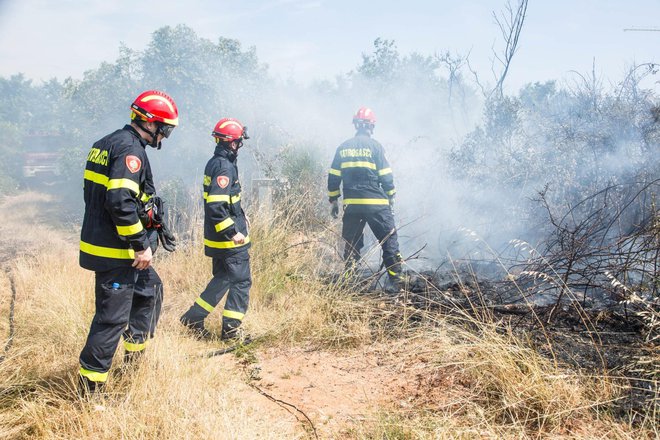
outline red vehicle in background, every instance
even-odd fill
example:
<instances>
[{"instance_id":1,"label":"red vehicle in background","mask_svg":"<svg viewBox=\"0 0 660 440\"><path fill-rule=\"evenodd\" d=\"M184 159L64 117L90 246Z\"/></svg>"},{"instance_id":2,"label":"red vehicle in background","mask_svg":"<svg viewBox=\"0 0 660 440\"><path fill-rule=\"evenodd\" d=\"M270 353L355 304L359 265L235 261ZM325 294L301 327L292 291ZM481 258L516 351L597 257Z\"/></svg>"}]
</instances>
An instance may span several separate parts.
<instances>
[{"instance_id":1,"label":"red vehicle in background","mask_svg":"<svg viewBox=\"0 0 660 440\"><path fill-rule=\"evenodd\" d=\"M60 150L63 145L64 140L62 135L57 132L30 132L23 141L23 152L22 175L23 179L26 184L39 182L41 183L52 184L56 183L61 174L60 162L63 155Z\"/></svg>"}]
</instances>

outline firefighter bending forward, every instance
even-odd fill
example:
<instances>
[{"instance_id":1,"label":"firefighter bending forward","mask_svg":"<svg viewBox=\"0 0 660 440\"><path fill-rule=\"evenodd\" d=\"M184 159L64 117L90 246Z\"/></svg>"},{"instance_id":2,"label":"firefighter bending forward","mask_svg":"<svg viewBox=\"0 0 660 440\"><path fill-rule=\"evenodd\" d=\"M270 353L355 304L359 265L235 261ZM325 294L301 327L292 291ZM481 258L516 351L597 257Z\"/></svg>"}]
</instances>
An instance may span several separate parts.
<instances>
[{"instance_id":1,"label":"firefighter bending forward","mask_svg":"<svg viewBox=\"0 0 660 440\"><path fill-rule=\"evenodd\" d=\"M85 209L81 235L79 262L82 267L95 272L95 312L85 346L80 355L79 390L82 395L97 391L105 384L114 354L122 334L127 361L133 359L144 350L148 338L153 336L159 316L162 299L162 281L152 266L152 251L148 234L138 215L141 204L155 194L150 165L145 149L146 144L159 149L163 138L167 138L178 123L178 111L175 103L171 97L159 91L149 90L139 95L131 106L131 123L97 141L89 152L84 173L84 193Z\"/></svg>"},{"instance_id":2,"label":"firefighter bending forward","mask_svg":"<svg viewBox=\"0 0 660 440\"><path fill-rule=\"evenodd\" d=\"M206 164L203 182L204 214L204 237L205 255L212 258L212 278L205 289L180 319L183 325L192 330L195 336L201 339L210 339L213 335L204 327L204 321L227 293L227 297L222 315L221 340L238 338L238 329L248 308L251 279L248 249L250 245L248 230L249 223L241 206L241 188L238 175L237 156L244 139L248 139L246 128L237 120L230 118L223 118L215 126L212 135L215 139L216 145L213 157Z\"/></svg>"},{"instance_id":3,"label":"firefighter bending forward","mask_svg":"<svg viewBox=\"0 0 660 440\"><path fill-rule=\"evenodd\" d=\"M347 272L354 270L359 259L364 237L363 232L365 224L369 226L381 245L383 253L383 262L389 276L390 284L386 289L398 292L403 287L404 281L401 270L401 260L392 210L395 192L392 171L386 159L382 145L371 137L376 121L374 113L368 108L362 106L353 117L353 123L357 131L354 137L345 141L337 149L328 176L328 191L332 217L337 218L339 212L338 199L340 195L340 184L342 185L344 210L343 219L342 236L345 242L344 258Z\"/></svg>"}]
</instances>

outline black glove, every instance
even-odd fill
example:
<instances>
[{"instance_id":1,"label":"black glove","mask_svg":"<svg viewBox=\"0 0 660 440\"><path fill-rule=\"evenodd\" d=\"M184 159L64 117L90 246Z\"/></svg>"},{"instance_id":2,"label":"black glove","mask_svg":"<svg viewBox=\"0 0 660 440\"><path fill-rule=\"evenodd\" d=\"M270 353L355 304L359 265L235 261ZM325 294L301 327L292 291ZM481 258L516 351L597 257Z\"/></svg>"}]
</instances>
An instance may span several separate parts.
<instances>
[{"instance_id":1,"label":"black glove","mask_svg":"<svg viewBox=\"0 0 660 440\"><path fill-rule=\"evenodd\" d=\"M336 200L331 201L331 211L330 211L332 218L336 219L337 217L338 219L339 209L338 200L334 199Z\"/></svg>"},{"instance_id":2,"label":"black glove","mask_svg":"<svg viewBox=\"0 0 660 440\"><path fill-rule=\"evenodd\" d=\"M175 251L176 247L176 239L175 237L164 224L160 224L162 225L157 229L158 233L158 237L163 247L166 251L171 252Z\"/></svg>"}]
</instances>

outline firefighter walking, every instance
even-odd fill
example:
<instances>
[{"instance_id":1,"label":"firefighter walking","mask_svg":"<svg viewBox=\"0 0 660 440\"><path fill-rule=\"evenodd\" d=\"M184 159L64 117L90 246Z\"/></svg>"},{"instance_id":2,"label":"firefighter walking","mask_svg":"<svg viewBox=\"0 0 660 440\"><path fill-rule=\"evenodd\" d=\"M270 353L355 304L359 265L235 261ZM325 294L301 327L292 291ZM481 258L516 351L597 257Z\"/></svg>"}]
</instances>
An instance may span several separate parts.
<instances>
[{"instance_id":1,"label":"firefighter walking","mask_svg":"<svg viewBox=\"0 0 660 440\"><path fill-rule=\"evenodd\" d=\"M222 328L220 336L222 340L239 338L238 330L248 308L251 277L248 250L250 246L248 231L249 224L241 205L241 187L238 174L237 161L238 150L243 146L243 140L248 139L246 128L237 119L223 118L215 126L212 135L215 139L216 145L213 157L206 164L203 182L204 214L204 241L205 255L212 257L212 269L213 277L204 290L180 320L187 327L200 339L210 339L213 335L205 328L204 321L227 293L227 297L222 314Z\"/></svg>"},{"instance_id":2,"label":"firefighter walking","mask_svg":"<svg viewBox=\"0 0 660 440\"><path fill-rule=\"evenodd\" d=\"M387 161L382 145L372 137L376 119L370 108L362 107L354 114L353 121L356 132L354 137L343 142L337 149L329 171L327 185L332 217L337 218L339 211L338 199L342 194L344 207L342 233L345 243L344 258L348 274L356 268L364 242L364 225L368 225L381 245L383 254L383 263L387 271L390 283L387 290L399 291L404 286L397 235L392 211L395 193L392 170Z\"/></svg>"},{"instance_id":3,"label":"firefighter walking","mask_svg":"<svg viewBox=\"0 0 660 440\"><path fill-rule=\"evenodd\" d=\"M97 141L89 152L84 173L84 192L85 210L81 233L79 261L82 267L95 272L95 312L85 345L80 355L79 388L82 395L99 390L106 383L113 356L122 335L126 357L130 360L144 351L148 338L153 336L159 316L162 300L162 281L151 264L153 253L150 235L140 219L139 211L155 193L151 170L145 147L161 148L161 140L168 137L178 122L178 111L175 103L171 97L159 91L149 90L139 95L131 106L131 123Z\"/></svg>"}]
</instances>

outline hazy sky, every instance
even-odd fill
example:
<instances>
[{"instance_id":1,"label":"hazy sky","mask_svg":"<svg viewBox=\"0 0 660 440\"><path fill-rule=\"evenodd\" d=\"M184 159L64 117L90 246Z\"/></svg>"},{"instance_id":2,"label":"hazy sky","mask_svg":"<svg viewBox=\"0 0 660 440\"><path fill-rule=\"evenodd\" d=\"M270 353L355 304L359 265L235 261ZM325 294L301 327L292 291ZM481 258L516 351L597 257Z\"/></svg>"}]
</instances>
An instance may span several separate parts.
<instances>
[{"instance_id":1,"label":"hazy sky","mask_svg":"<svg viewBox=\"0 0 660 440\"><path fill-rule=\"evenodd\" d=\"M144 49L154 29L166 25L187 24L199 35L214 41L220 36L239 39L245 46L255 46L260 60L269 64L271 71L281 76L305 80L313 77L330 78L353 69L360 62L362 53L370 51L375 37L394 39L401 53L417 51L423 54L449 51L465 54L470 50L472 63L483 79L492 79L490 70L493 46L501 48L501 38L491 12L503 10L506 0L432 1L270 0L245 0L239 1L185 0L174 2L143 0L50 0L0 0L0 77L21 72L36 80L72 77L81 78L84 71L98 66L100 62L116 60L120 41L136 51ZM530 0L527 19L510 73L508 85L510 90L528 82L555 79L570 81L576 78L570 71L589 72L595 57L597 73L607 81L621 80L626 67L634 63L660 61L660 32L624 32L624 28L660 28L660 0ZM659 90L660 73L649 83Z\"/></svg>"}]
</instances>

